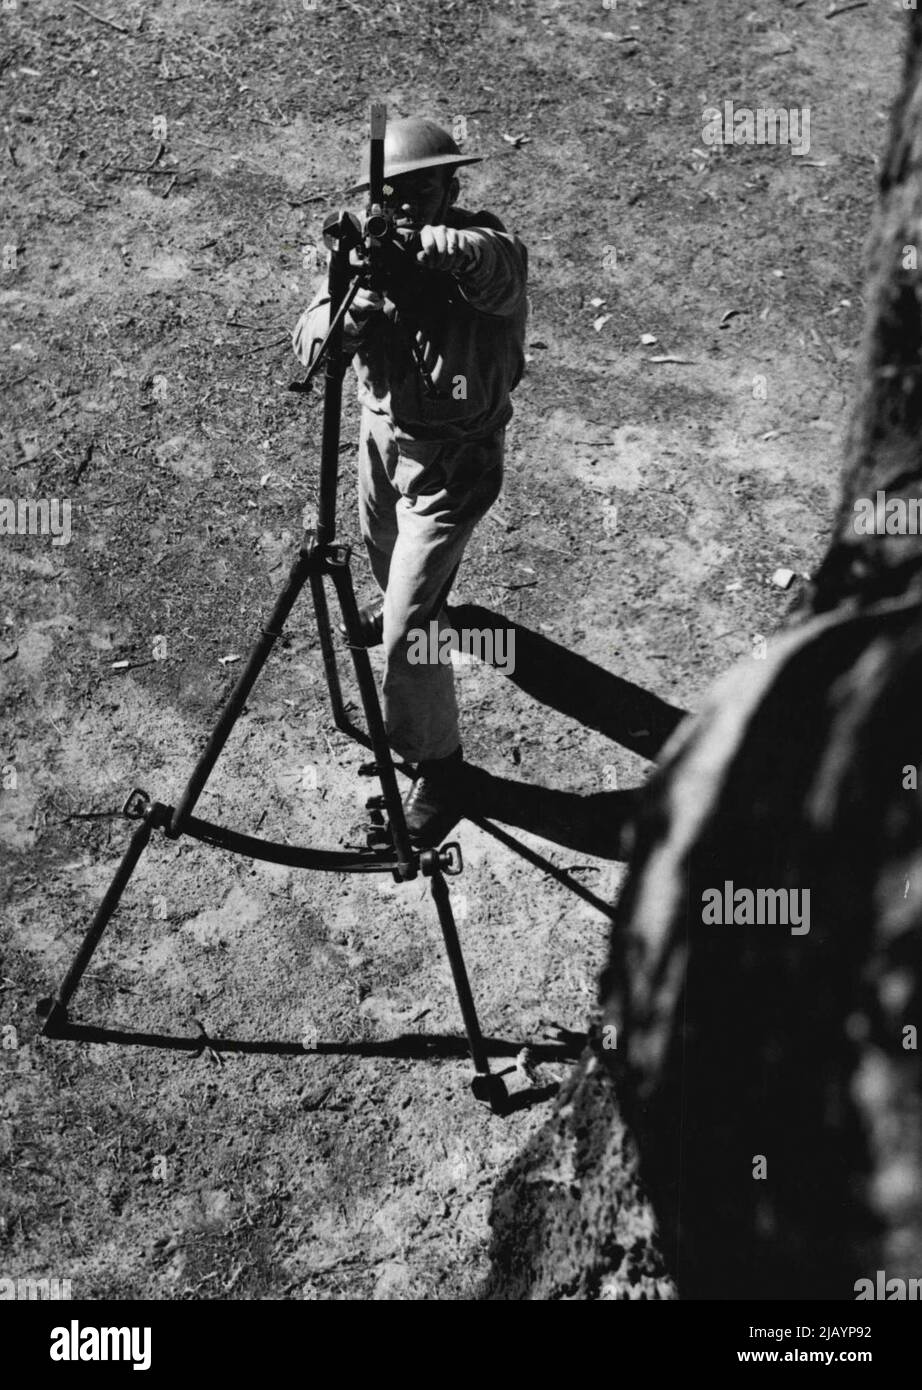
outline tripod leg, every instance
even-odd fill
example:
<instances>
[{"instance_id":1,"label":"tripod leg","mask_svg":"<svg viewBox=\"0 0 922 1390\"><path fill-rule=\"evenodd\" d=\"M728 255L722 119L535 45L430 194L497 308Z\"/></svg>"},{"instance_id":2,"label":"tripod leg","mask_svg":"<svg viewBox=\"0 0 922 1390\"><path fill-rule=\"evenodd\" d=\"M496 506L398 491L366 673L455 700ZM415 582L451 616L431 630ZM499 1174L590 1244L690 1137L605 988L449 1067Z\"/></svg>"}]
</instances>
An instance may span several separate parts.
<instances>
[{"instance_id":1,"label":"tripod leg","mask_svg":"<svg viewBox=\"0 0 922 1390\"><path fill-rule=\"evenodd\" d=\"M42 1032L47 1036L54 1038L67 1023L67 1007L89 963L151 836L152 827L146 818L135 829L112 881L96 913L73 962L52 1000L41 1000L39 1011L46 1019Z\"/></svg>"},{"instance_id":2,"label":"tripod leg","mask_svg":"<svg viewBox=\"0 0 922 1390\"><path fill-rule=\"evenodd\" d=\"M166 832L171 838L179 837L185 820L190 816L256 681L308 576L313 570L313 559L302 549L293 565L289 577L249 658L192 773Z\"/></svg>"},{"instance_id":3,"label":"tripod leg","mask_svg":"<svg viewBox=\"0 0 922 1390\"><path fill-rule=\"evenodd\" d=\"M476 1075L471 1087L478 1098L488 1100L495 1111L500 1112L507 1095L502 1078L491 1074L488 1060L451 907L449 890L441 872L437 870L431 875L431 891L437 910L474 1067Z\"/></svg>"},{"instance_id":4,"label":"tripod leg","mask_svg":"<svg viewBox=\"0 0 922 1390\"><path fill-rule=\"evenodd\" d=\"M401 869L405 867L410 878L415 858L410 842L392 758L380 706L376 681L367 650L359 644L359 615L349 565L347 560L342 563L333 563L330 568L350 642L356 675L386 809Z\"/></svg>"},{"instance_id":5,"label":"tripod leg","mask_svg":"<svg viewBox=\"0 0 922 1390\"><path fill-rule=\"evenodd\" d=\"M336 727L342 732L351 733L352 727L345 710L331 628L328 604L322 575L317 572L311 572L310 583L326 680Z\"/></svg>"}]
</instances>

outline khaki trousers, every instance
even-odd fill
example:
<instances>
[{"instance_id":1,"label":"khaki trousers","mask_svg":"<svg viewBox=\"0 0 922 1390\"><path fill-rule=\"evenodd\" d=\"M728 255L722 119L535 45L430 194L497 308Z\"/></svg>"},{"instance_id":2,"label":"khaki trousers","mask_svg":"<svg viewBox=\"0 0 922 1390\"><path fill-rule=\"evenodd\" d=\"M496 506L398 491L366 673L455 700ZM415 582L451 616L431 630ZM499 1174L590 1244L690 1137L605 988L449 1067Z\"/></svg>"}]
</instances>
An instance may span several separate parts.
<instances>
[{"instance_id":1,"label":"khaki trousers","mask_svg":"<svg viewBox=\"0 0 922 1390\"><path fill-rule=\"evenodd\" d=\"M390 743L396 755L411 763L453 754L460 741L453 668L435 658L418 665L408 661L408 633L437 620L440 632L451 626L443 608L473 529L499 495L502 482L505 427L485 440L443 443L395 440L389 418L365 408L362 413L358 476L360 526L376 581L384 595L383 638L386 663L383 684L383 713Z\"/></svg>"}]
</instances>

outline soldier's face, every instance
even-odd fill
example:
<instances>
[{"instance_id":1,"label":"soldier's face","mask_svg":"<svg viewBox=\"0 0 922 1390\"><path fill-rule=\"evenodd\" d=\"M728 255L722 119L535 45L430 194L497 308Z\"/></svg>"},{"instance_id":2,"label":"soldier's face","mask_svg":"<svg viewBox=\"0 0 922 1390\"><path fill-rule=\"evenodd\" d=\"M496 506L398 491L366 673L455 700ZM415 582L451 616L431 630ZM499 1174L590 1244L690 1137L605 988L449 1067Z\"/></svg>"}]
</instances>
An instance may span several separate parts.
<instances>
[{"instance_id":1,"label":"soldier's face","mask_svg":"<svg viewBox=\"0 0 922 1390\"><path fill-rule=\"evenodd\" d=\"M399 176L385 181L385 207L417 227L431 224L443 216L450 176L442 169L436 168Z\"/></svg>"}]
</instances>

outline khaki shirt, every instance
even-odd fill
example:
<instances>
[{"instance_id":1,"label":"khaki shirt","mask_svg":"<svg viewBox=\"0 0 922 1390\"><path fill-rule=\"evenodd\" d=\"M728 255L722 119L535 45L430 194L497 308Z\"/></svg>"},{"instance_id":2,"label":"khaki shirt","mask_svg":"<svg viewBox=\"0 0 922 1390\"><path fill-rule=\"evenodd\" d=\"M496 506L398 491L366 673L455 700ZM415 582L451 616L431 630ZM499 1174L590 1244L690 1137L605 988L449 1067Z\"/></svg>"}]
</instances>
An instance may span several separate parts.
<instances>
[{"instance_id":1,"label":"khaki shirt","mask_svg":"<svg viewBox=\"0 0 922 1390\"><path fill-rule=\"evenodd\" d=\"M510 394L523 375L526 314L527 250L517 236L507 233L499 219L486 212L473 213L450 207L444 224L467 231L477 240L480 257L476 269L462 276L418 269L419 295L408 300L396 292L400 307L385 296L385 309L355 318L348 312L344 320L344 350L352 355L361 405L389 417L396 438L445 441L486 437L507 424L513 413ZM325 284L296 324L292 340L295 353L304 365L309 365L329 326L329 301ZM414 356L414 351L427 368L436 397L429 393Z\"/></svg>"}]
</instances>

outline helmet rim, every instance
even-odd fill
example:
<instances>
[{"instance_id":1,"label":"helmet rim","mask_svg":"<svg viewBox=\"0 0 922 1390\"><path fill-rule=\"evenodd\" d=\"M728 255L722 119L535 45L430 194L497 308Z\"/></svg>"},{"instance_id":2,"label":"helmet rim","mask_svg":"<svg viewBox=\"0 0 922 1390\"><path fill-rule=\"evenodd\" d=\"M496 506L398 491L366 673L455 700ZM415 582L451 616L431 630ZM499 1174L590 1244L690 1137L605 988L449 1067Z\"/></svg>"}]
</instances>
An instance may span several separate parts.
<instances>
[{"instance_id":1,"label":"helmet rim","mask_svg":"<svg viewBox=\"0 0 922 1390\"><path fill-rule=\"evenodd\" d=\"M385 182L389 179L397 178L404 174L439 167L458 167L483 162L483 156L456 156L447 155L421 160L410 161L398 164L386 165L383 177ZM370 177L366 176L347 188L346 192L351 195L367 190L370 183Z\"/></svg>"},{"instance_id":2,"label":"helmet rim","mask_svg":"<svg viewBox=\"0 0 922 1390\"><path fill-rule=\"evenodd\" d=\"M385 139L384 180L427 169L457 167L482 162L482 156L464 155L450 134L436 122L427 117L407 117L394 122L387 127ZM370 180L369 155L367 146L358 177L347 189L348 195L368 190Z\"/></svg>"}]
</instances>

